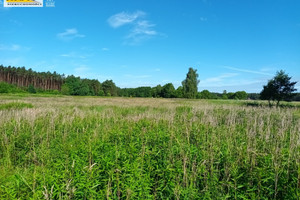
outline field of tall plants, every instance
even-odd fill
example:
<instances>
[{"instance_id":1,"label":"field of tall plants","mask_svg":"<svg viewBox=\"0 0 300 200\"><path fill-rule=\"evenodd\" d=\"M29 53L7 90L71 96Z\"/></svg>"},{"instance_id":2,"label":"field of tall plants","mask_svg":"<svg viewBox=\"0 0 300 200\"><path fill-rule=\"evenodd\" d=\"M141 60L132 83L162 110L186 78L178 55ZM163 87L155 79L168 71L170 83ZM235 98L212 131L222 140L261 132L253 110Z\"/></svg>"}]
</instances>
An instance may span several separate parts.
<instances>
[{"instance_id":1,"label":"field of tall plants","mask_svg":"<svg viewBox=\"0 0 300 200\"><path fill-rule=\"evenodd\" d=\"M300 199L300 127L299 108L292 106L288 107L270 108L266 106L250 106L245 103L231 103L235 101L225 101L216 102L200 100L134 98L60 97L47 97L0 95L0 199L201 199Z\"/></svg>"}]
</instances>

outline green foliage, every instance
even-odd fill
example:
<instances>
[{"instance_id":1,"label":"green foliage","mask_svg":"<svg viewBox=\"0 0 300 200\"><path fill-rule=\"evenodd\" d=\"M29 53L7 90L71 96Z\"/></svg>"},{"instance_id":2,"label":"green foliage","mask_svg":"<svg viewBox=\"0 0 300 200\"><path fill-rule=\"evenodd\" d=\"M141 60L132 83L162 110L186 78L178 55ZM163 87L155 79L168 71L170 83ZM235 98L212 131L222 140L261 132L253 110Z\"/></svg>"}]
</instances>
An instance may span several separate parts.
<instances>
[{"instance_id":1,"label":"green foliage","mask_svg":"<svg viewBox=\"0 0 300 200\"><path fill-rule=\"evenodd\" d=\"M80 77L76 77L72 75L70 76L68 76L65 80L65 84L68 88L69 90L69 94L72 95L79 95L80 85L81 87L81 82Z\"/></svg>"},{"instance_id":2,"label":"green foliage","mask_svg":"<svg viewBox=\"0 0 300 200\"><path fill-rule=\"evenodd\" d=\"M11 85L5 82L0 82L0 93L9 93L11 91L12 87Z\"/></svg>"},{"instance_id":3,"label":"green foliage","mask_svg":"<svg viewBox=\"0 0 300 200\"><path fill-rule=\"evenodd\" d=\"M292 101L300 101L300 93L295 93L295 94L292 99Z\"/></svg>"},{"instance_id":4,"label":"green foliage","mask_svg":"<svg viewBox=\"0 0 300 200\"><path fill-rule=\"evenodd\" d=\"M127 97L152 97L152 88L150 87L139 87L137 88L128 88L120 89L118 93L118 96Z\"/></svg>"},{"instance_id":5,"label":"green foliage","mask_svg":"<svg viewBox=\"0 0 300 200\"><path fill-rule=\"evenodd\" d=\"M252 100L259 100L260 98L260 94L258 93L248 93L248 97Z\"/></svg>"},{"instance_id":6,"label":"green foliage","mask_svg":"<svg viewBox=\"0 0 300 200\"><path fill-rule=\"evenodd\" d=\"M222 94L222 99L228 99L227 91L225 89Z\"/></svg>"},{"instance_id":7,"label":"green foliage","mask_svg":"<svg viewBox=\"0 0 300 200\"><path fill-rule=\"evenodd\" d=\"M48 71L49 72L39 72L33 71L30 67L29 69L25 69L25 67L17 67L11 66L5 67L2 65L0 65L0 80L1 80L14 85L21 88L28 88L29 85L33 85L36 89L40 89L45 91L48 90L59 90L61 85L62 85L64 77L64 75L57 74L55 71L52 73Z\"/></svg>"},{"instance_id":8,"label":"green foliage","mask_svg":"<svg viewBox=\"0 0 300 200\"><path fill-rule=\"evenodd\" d=\"M242 100L246 100L248 96L246 92L244 91L237 91L234 96L235 99Z\"/></svg>"},{"instance_id":9,"label":"green foliage","mask_svg":"<svg viewBox=\"0 0 300 200\"><path fill-rule=\"evenodd\" d=\"M78 90L78 95L82 96L95 95L92 89L91 91L89 87L88 81L85 81L86 79L82 80L81 80Z\"/></svg>"},{"instance_id":10,"label":"green foliage","mask_svg":"<svg viewBox=\"0 0 300 200\"><path fill-rule=\"evenodd\" d=\"M80 77L76 77L72 75L70 76L69 76L65 79L65 83L62 85L61 90L62 94L67 95L71 95L88 96L92 96L99 95L99 94L101 90L101 85L99 81L97 80L84 79L80 79Z\"/></svg>"},{"instance_id":11,"label":"green foliage","mask_svg":"<svg viewBox=\"0 0 300 200\"><path fill-rule=\"evenodd\" d=\"M68 85L69 84L63 84L61 88L61 93L65 95L70 95L70 89Z\"/></svg>"},{"instance_id":12,"label":"green foliage","mask_svg":"<svg viewBox=\"0 0 300 200\"><path fill-rule=\"evenodd\" d=\"M203 99L212 99L212 94L207 90L203 90L200 94L200 98Z\"/></svg>"},{"instance_id":13,"label":"green foliage","mask_svg":"<svg viewBox=\"0 0 300 200\"><path fill-rule=\"evenodd\" d=\"M180 86L176 89L175 93L175 97L178 98L183 98L184 96L183 92L183 88L184 87Z\"/></svg>"},{"instance_id":14,"label":"green foliage","mask_svg":"<svg viewBox=\"0 0 300 200\"><path fill-rule=\"evenodd\" d=\"M103 89L99 90L98 95L99 96L105 96L105 94L103 90L101 90Z\"/></svg>"},{"instance_id":15,"label":"green foliage","mask_svg":"<svg viewBox=\"0 0 300 200\"><path fill-rule=\"evenodd\" d=\"M66 77L55 72L36 72L31 69L25 69L25 67L5 67L0 64L0 80L3 80L7 82L0 82L0 93L26 93L53 94L57 95L61 94L65 95L88 96L109 96L132 97L149 97L180 98L214 99L231 99L244 100L248 98L255 100L261 98L269 101L269 105L271 105L271 101L277 101L277 106L279 105L279 101L300 101L300 97L299 93L292 93L297 90L293 87L297 82L290 82L291 77L288 77L283 71L277 72L276 77L269 81L260 94L252 93L248 95L245 91L231 92L224 91L223 94L210 92L207 89L199 93L197 87L200 81L198 78L197 70L190 68L182 85L175 89L172 83L169 83L163 86L159 85L155 87L118 88L112 80L105 80L102 85L98 80L92 79L82 79L73 75Z\"/></svg>"},{"instance_id":16,"label":"green foliage","mask_svg":"<svg viewBox=\"0 0 300 200\"><path fill-rule=\"evenodd\" d=\"M270 105L271 105L270 101L277 101L277 106L278 106L280 101L284 100L286 101L290 101L295 94L293 92L297 90L294 87L297 82L292 82L290 81L292 77L290 77L282 70L278 71L273 79L269 80L267 85L263 86L263 90L261 91L260 96L262 100L268 100Z\"/></svg>"},{"instance_id":17,"label":"green foliage","mask_svg":"<svg viewBox=\"0 0 300 200\"><path fill-rule=\"evenodd\" d=\"M88 85L88 90L89 90L88 94L94 96L100 96L102 88L100 82L98 80L92 79L93 80L87 79L83 79L83 82L86 82L87 87Z\"/></svg>"},{"instance_id":18,"label":"green foliage","mask_svg":"<svg viewBox=\"0 0 300 200\"><path fill-rule=\"evenodd\" d=\"M152 88L151 93L152 93L152 97L161 97L162 90L162 86L161 85L157 85L157 86Z\"/></svg>"},{"instance_id":19,"label":"green foliage","mask_svg":"<svg viewBox=\"0 0 300 200\"><path fill-rule=\"evenodd\" d=\"M31 93L36 93L36 90L33 85L30 84L28 87L28 92Z\"/></svg>"},{"instance_id":20,"label":"green foliage","mask_svg":"<svg viewBox=\"0 0 300 200\"><path fill-rule=\"evenodd\" d=\"M223 96L225 96L226 94L227 99L231 99L242 100L246 100L248 98L248 94L244 91L238 91L234 93L232 92L231 92L224 94L223 92Z\"/></svg>"},{"instance_id":21,"label":"green foliage","mask_svg":"<svg viewBox=\"0 0 300 200\"><path fill-rule=\"evenodd\" d=\"M299 169L300 147L299 119L292 114L297 110L290 108L246 107L235 103L239 101L213 100L219 104L212 104L207 101L196 101L172 99L142 99L114 98L108 99L102 98L70 97L43 98L31 97L23 101L32 101L34 105L21 102L11 102L11 97L6 96L0 106L0 134L0 167L0 199L298 199L300 193L299 182L300 173ZM234 105L224 105L224 102L234 102ZM29 110L21 108L33 108Z\"/></svg>"},{"instance_id":22,"label":"green foliage","mask_svg":"<svg viewBox=\"0 0 300 200\"><path fill-rule=\"evenodd\" d=\"M172 83L168 83L166 84L162 87L162 88L160 96L166 98L171 98L175 97L175 89Z\"/></svg>"},{"instance_id":23,"label":"green foliage","mask_svg":"<svg viewBox=\"0 0 300 200\"><path fill-rule=\"evenodd\" d=\"M0 93L20 93L24 92L23 90L15 86L16 85L9 84L5 82L0 82Z\"/></svg>"},{"instance_id":24,"label":"green foliage","mask_svg":"<svg viewBox=\"0 0 300 200\"><path fill-rule=\"evenodd\" d=\"M189 70L186 76L186 79L183 81L182 82L184 97L187 98L196 98L196 97L198 90L198 85L200 81L198 78L197 70L193 69L194 68L189 68Z\"/></svg>"},{"instance_id":25,"label":"green foliage","mask_svg":"<svg viewBox=\"0 0 300 200\"><path fill-rule=\"evenodd\" d=\"M112 80L107 80L102 83L102 88L104 92L105 96L115 96L119 95L117 93L117 88L115 84Z\"/></svg>"}]
</instances>

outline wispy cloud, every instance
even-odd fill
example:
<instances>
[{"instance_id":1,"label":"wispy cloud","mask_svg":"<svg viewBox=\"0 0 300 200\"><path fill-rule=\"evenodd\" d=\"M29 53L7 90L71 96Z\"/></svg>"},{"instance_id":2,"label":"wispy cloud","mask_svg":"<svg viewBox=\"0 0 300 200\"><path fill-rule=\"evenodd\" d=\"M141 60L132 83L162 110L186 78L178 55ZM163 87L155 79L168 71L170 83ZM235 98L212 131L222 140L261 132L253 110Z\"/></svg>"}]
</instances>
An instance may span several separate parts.
<instances>
[{"instance_id":1,"label":"wispy cloud","mask_svg":"<svg viewBox=\"0 0 300 200\"><path fill-rule=\"evenodd\" d=\"M236 84L235 80L233 80L233 77L235 77L239 75L238 73L225 73L218 76L212 77L210 77L200 81L200 86L203 87L222 87L229 84L232 85L232 84Z\"/></svg>"},{"instance_id":2,"label":"wispy cloud","mask_svg":"<svg viewBox=\"0 0 300 200\"><path fill-rule=\"evenodd\" d=\"M225 73L218 76L214 77L212 77L208 78L202 81L201 82L202 85L208 85L213 83L214 84L224 83L223 82L224 80L228 78L232 78L233 77L238 76L238 73Z\"/></svg>"},{"instance_id":3,"label":"wispy cloud","mask_svg":"<svg viewBox=\"0 0 300 200\"><path fill-rule=\"evenodd\" d=\"M230 80L226 79L228 80L216 81L217 82L208 81L204 80L200 82L199 87L201 88L205 87L203 88L223 88L225 89L227 87L240 87L255 84L262 84L266 81L259 80L247 79L234 79Z\"/></svg>"},{"instance_id":4,"label":"wispy cloud","mask_svg":"<svg viewBox=\"0 0 300 200\"><path fill-rule=\"evenodd\" d=\"M21 49L21 46L16 44L7 45L1 44L0 45L0 52L1 50L4 51L17 51Z\"/></svg>"},{"instance_id":5,"label":"wispy cloud","mask_svg":"<svg viewBox=\"0 0 300 200\"><path fill-rule=\"evenodd\" d=\"M127 36L128 41L124 42L127 44L138 44L142 41L149 39L154 36L158 34L157 31L154 30L155 24L151 24L150 22L146 20L142 20L137 22L134 27Z\"/></svg>"},{"instance_id":6,"label":"wispy cloud","mask_svg":"<svg viewBox=\"0 0 300 200\"><path fill-rule=\"evenodd\" d=\"M248 77L250 78L244 77L243 78L242 73L225 73L218 76L206 78L206 79L200 81L199 88L200 90L205 89L209 89L210 91L221 92L225 89L229 91L233 91L244 90L250 92L250 91L254 92L258 92L262 84L265 83L265 79L254 78Z\"/></svg>"},{"instance_id":7,"label":"wispy cloud","mask_svg":"<svg viewBox=\"0 0 300 200\"><path fill-rule=\"evenodd\" d=\"M105 51L109 51L109 48L104 47L100 50Z\"/></svg>"},{"instance_id":8,"label":"wispy cloud","mask_svg":"<svg viewBox=\"0 0 300 200\"><path fill-rule=\"evenodd\" d=\"M62 54L59 56L69 58L74 58L87 59L89 57L94 56L91 54L84 54L73 52L68 53Z\"/></svg>"},{"instance_id":9,"label":"wispy cloud","mask_svg":"<svg viewBox=\"0 0 300 200\"><path fill-rule=\"evenodd\" d=\"M128 34L124 37L125 39L124 44L132 45L136 45L157 35L158 35L158 33L155 29L156 25L145 19L146 13L142 11L137 11L133 13L123 12L116 14L110 17L108 20L109 25L114 28L118 28L124 25L129 25L131 28Z\"/></svg>"},{"instance_id":10,"label":"wispy cloud","mask_svg":"<svg viewBox=\"0 0 300 200\"><path fill-rule=\"evenodd\" d=\"M208 20L207 19L206 17L200 17L200 21L204 22Z\"/></svg>"},{"instance_id":11,"label":"wispy cloud","mask_svg":"<svg viewBox=\"0 0 300 200\"><path fill-rule=\"evenodd\" d=\"M78 30L75 28L71 28L73 29L67 29L63 32L62 33L58 33L57 36L58 38L65 41L69 41L74 39L77 38L82 38L86 36L82 34L79 34Z\"/></svg>"},{"instance_id":12,"label":"wispy cloud","mask_svg":"<svg viewBox=\"0 0 300 200\"><path fill-rule=\"evenodd\" d=\"M228 69L241 72L247 73L258 74L262 75L273 76L273 74L267 73L263 71L256 71L250 70L239 68L231 67L227 66L224 68Z\"/></svg>"},{"instance_id":13,"label":"wispy cloud","mask_svg":"<svg viewBox=\"0 0 300 200\"><path fill-rule=\"evenodd\" d=\"M137 11L133 13L123 12L116 14L110 17L108 20L109 25L114 28L117 28L124 25L128 24L133 23L136 19L146 15L146 13L142 11Z\"/></svg>"}]
</instances>

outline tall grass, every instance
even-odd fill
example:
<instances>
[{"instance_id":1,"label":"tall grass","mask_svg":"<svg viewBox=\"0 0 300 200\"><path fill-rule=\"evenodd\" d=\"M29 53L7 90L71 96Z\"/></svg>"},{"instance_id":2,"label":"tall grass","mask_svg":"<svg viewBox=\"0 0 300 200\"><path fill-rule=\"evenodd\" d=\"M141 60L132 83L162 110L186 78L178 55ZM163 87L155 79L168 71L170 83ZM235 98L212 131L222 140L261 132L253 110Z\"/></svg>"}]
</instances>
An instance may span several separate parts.
<instances>
[{"instance_id":1,"label":"tall grass","mask_svg":"<svg viewBox=\"0 0 300 200\"><path fill-rule=\"evenodd\" d=\"M297 199L300 195L300 119L293 114L300 111L295 108L248 107L244 105L213 104L208 101L196 101L161 99L101 98L49 97L27 97L22 99L24 104L32 102L33 107L22 109L0 109L0 199ZM12 101L7 97L2 103L7 104Z\"/></svg>"}]
</instances>

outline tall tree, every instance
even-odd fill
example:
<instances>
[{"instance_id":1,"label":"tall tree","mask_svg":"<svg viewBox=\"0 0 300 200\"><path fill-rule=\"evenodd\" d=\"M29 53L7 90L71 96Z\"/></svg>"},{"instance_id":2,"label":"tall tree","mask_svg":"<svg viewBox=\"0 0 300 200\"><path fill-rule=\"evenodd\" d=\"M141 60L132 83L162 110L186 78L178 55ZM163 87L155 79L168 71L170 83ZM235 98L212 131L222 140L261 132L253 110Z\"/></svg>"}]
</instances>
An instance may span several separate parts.
<instances>
[{"instance_id":1,"label":"tall tree","mask_svg":"<svg viewBox=\"0 0 300 200\"><path fill-rule=\"evenodd\" d=\"M292 77L289 77L283 70L279 70L281 71L278 71L273 79L269 80L267 85L263 86L263 89L260 94L262 100L268 100L270 107L271 105L271 100L276 101L276 106L278 107L280 101L284 100L288 101L292 99L292 97L296 94L292 93L298 89L293 88L297 82L292 82L290 81Z\"/></svg>"},{"instance_id":2,"label":"tall tree","mask_svg":"<svg viewBox=\"0 0 300 200\"><path fill-rule=\"evenodd\" d=\"M183 81L182 82L184 97L187 98L196 98L197 93L198 91L198 87L197 87L200 81L198 78L197 70L192 68L189 68L189 70L186 76L186 79Z\"/></svg>"}]
</instances>

